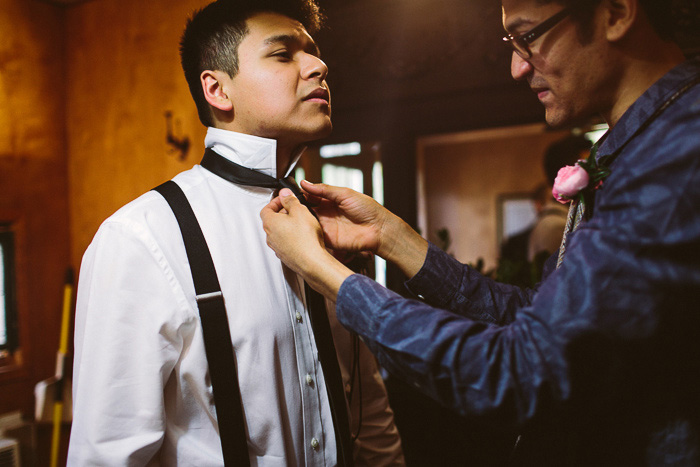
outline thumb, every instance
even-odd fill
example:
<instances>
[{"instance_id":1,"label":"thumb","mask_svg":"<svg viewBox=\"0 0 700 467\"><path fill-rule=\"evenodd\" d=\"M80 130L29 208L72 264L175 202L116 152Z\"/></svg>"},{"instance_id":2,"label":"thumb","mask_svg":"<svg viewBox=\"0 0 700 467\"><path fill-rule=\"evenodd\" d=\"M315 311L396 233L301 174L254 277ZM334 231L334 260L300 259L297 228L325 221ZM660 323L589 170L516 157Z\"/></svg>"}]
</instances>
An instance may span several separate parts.
<instances>
[{"instance_id":1,"label":"thumb","mask_svg":"<svg viewBox=\"0 0 700 467\"><path fill-rule=\"evenodd\" d=\"M296 197L291 190L287 188L283 188L279 193L279 196L283 206L288 212L291 212L291 209L297 205L300 205L300 201Z\"/></svg>"},{"instance_id":2,"label":"thumb","mask_svg":"<svg viewBox=\"0 0 700 467\"><path fill-rule=\"evenodd\" d=\"M305 180L301 181L301 187L308 193L318 198L321 198L329 200L339 204L342 199L347 193L353 191L346 188L334 186L322 183L313 184Z\"/></svg>"},{"instance_id":3,"label":"thumb","mask_svg":"<svg viewBox=\"0 0 700 467\"><path fill-rule=\"evenodd\" d=\"M303 179L300 184L301 188L306 192L316 196L323 196L324 192L328 191L328 185L321 183L317 183L315 184Z\"/></svg>"}]
</instances>

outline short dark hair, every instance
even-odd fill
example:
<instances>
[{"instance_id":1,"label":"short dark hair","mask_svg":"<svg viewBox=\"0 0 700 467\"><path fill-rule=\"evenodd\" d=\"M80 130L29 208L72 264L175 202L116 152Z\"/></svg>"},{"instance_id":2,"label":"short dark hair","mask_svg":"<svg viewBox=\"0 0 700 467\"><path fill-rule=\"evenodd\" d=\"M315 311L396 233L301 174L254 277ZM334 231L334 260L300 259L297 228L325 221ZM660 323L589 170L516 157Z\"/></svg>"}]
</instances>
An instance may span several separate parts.
<instances>
[{"instance_id":1,"label":"short dark hair","mask_svg":"<svg viewBox=\"0 0 700 467\"><path fill-rule=\"evenodd\" d=\"M191 93L196 105L200 121L206 126L213 126L213 119L210 107L205 98L200 80L201 73L206 70L216 70L225 72L233 78L238 72L238 47L248 32L246 21L257 13L268 12L281 14L300 22L310 34L316 33L320 28L323 21L323 17L315 0L218 0L196 11L188 20L180 42L180 50L181 64Z\"/></svg>"},{"instance_id":2,"label":"short dark hair","mask_svg":"<svg viewBox=\"0 0 700 467\"><path fill-rule=\"evenodd\" d=\"M664 40L675 40L676 20L674 15L673 0L639 0L640 4L656 33ZM599 5L602 0L536 0L541 4L556 3L572 9L572 15L578 22L581 28L581 36L585 40L590 37L591 27L591 22L595 7Z\"/></svg>"},{"instance_id":3,"label":"short dark hair","mask_svg":"<svg viewBox=\"0 0 700 467\"><path fill-rule=\"evenodd\" d=\"M581 157L581 152L591 150L592 142L583 136L578 136L572 135L556 141L549 146L546 151L544 156L543 165L548 184L552 186L560 168L569 165L574 165Z\"/></svg>"}]
</instances>

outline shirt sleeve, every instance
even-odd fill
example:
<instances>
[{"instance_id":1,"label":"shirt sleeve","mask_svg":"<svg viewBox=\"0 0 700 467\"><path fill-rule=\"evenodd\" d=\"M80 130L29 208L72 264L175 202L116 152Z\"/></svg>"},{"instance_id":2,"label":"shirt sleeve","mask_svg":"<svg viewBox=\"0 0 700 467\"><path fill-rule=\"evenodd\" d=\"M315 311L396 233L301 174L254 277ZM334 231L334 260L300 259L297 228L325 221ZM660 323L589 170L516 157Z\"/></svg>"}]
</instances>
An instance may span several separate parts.
<instances>
[{"instance_id":1,"label":"shirt sleeve","mask_svg":"<svg viewBox=\"0 0 700 467\"><path fill-rule=\"evenodd\" d=\"M472 320L446 310L435 308L421 301L405 299L365 277L354 275L345 280L339 292L337 306L339 320L346 326L358 332L379 361L388 371L411 384L446 406L465 414L476 415L503 411L501 419L515 418L516 413L524 414L535 410L529 405L537 402L542 389L547 389L552 397L562 398L567 390L565 381L538 381L526 373L530 368L549 368L548 374L560 375L565 372L558 354L548 340L541 337L550 333L535 321L520 316L508 327L500 327ZM518 380L527 383L526 387L517 387ZM537 388L544 383L548 388Z\"/></svg>"},{"instance_id":2,"label":"shirt sleeve","mask_svg":"<svg viewBox=\"0 0 700 467\"><path fill-rule=\"evenodd\" d=\"M179 314L184 316L187 305L183 295L174 292L177 286L160 251L154 241L136 225L107 221L100 229L83 258L77 294L74 375L74 409L68 465L146 465L154 461L163 440L165 425L164 388L178 360L183 344L178 332L185 321L174 318Z\"/></svg>"},{"instance_id":3,"label":"shirt sleeve","mask_svg":"<svg viewBox=\"0 0 700 467\"><path fill-rule=\"evenodd\" d=\"M406 287L413 293L435 307L442 308L476 321L501 324L512 321L518 309L530 303L535 291L534 289L525 289L500 283L485 277L469 266L462 264L430 242L425 262L417 274L406 282Z\"/></svg>"}]
</instances>

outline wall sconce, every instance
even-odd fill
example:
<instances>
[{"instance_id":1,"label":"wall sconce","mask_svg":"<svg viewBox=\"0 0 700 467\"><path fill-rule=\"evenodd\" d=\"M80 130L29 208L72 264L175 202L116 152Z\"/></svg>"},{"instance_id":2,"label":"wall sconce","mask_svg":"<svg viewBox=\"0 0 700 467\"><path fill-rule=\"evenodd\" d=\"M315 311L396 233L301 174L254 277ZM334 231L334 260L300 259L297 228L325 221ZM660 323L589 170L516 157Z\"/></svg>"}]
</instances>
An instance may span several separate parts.
<instances>
[{"instance_id":1,"label":"wall sconce","mask_svg":"<svg viewBox=\"0 0 700 467\"><path fill-rule=\"evenodd\" d=\"M169 147L168 154L178 153L178 160L182 161L186 159L190 146L190 140L188 136L181 137L175 134L173 130L173 112L169 110L164 113L166 120L166 142ZM175 124L177 127L177 133L180 134L180 121L176 119Z\"/></svg>"}]
</instances>

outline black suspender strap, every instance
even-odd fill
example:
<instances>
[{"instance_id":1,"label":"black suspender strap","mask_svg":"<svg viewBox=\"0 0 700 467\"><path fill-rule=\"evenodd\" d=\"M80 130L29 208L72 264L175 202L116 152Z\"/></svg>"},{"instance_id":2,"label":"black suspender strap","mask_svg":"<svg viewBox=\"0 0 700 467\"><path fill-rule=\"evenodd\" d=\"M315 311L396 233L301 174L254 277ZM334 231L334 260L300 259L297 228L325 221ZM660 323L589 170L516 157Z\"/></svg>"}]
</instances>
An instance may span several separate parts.
<instances>
[{"instance_id":1,"label":"black suspender strap","mask_svg":"<svg viewBox=\"0 0 700 467\"><path fill-rule=\"evenodd\" d=\"M193 278L202 327L206 353L212 385L224 461L226 466L239 465L246 466L250 465L241 398L233 347L222 292L209 250L199 224L187 199L180 187L171 180L153 189L164 197L173 211L178 222L184 242Z\"/></svg>"}]
</instances>

